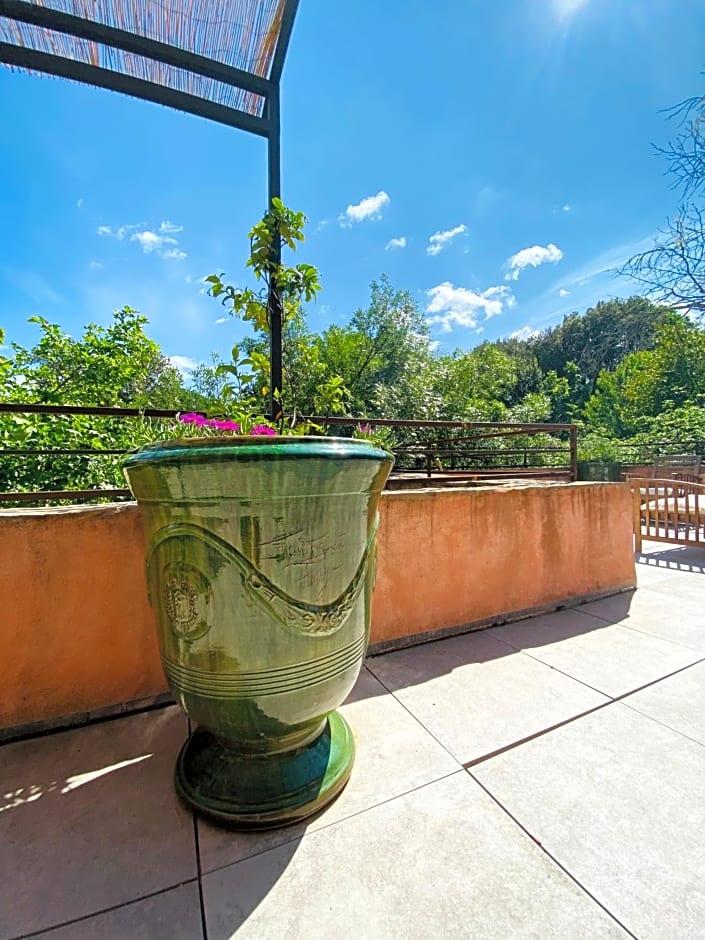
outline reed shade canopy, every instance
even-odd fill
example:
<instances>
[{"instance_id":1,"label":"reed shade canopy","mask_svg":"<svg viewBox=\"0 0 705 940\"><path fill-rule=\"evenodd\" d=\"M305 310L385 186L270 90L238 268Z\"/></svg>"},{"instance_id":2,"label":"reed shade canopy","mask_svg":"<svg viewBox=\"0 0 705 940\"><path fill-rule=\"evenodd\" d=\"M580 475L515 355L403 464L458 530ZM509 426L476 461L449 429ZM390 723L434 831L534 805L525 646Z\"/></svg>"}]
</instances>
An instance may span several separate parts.
<instances>
[{"instance_id":1,"label":"reed shade canopy","mask_svg":"<svg viewBox=\"0 0 705 940\"><path fill-rule=\"evenodd\" d=\"M0 62L12 68L74 80L141 98L260 135L268 140L268 199L281 196L279 87L298 0L32 0L0 0ZM281 305L275 293L270 300L272 390L281 389ZM276 245L274 263L281 259Z\"/></svg>"}]
</instances>

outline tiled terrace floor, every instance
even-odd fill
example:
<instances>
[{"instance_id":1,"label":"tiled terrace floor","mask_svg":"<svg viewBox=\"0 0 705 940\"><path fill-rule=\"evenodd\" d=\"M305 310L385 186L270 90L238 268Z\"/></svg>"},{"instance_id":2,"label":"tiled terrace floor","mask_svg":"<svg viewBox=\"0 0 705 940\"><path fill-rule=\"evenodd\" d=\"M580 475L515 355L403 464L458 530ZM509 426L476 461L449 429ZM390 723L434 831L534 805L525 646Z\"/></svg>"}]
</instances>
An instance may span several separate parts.
<instances>
[{"instance_id":1,"label":"tiled terrace floor","mask_svg":"<svg viewBox=\"0 0 705 940\"><path fill-rule=\"evenodd\" d=\"M320 940L410 938L702 938L705 928L705 551L651 546L639 559L640 590L582 607L371 659L344 710L356 733L359 759L351 782L337 802L308 824L265 834L232 834L195 821L173 795L171 776L175 755L187 732L186 720L175 706L0 747L0 938L41 937L50 940L223 940L228 937Z\"/></svg>"}]
</instances>

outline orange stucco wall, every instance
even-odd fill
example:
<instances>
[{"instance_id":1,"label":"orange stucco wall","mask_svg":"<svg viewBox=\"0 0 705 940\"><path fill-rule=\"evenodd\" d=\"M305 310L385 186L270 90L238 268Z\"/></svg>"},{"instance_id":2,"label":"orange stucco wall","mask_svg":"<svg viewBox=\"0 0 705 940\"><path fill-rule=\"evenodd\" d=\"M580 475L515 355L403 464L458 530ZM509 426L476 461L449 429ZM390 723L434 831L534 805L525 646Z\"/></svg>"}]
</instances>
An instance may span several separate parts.
<instances>
[{"instance_id":1,"label":"orange stucco wall","mask_svg":"<svg viewBox=\"0 0 705 940\"><path fill-rule=\"evenodd\" d=\"M625 484L578 483L513 486L446 491L433 490L386 493L380 522L378 579L374 598L372 643L383 643L456 625L501 620L514 613L553 606L581 598L635 586L630 490Z\"/></svg>"},{"instance_id":2,"label":"orange stucco wall","mask_svg":"<svg viewBox=\"0 0 705 940\"><path fill-rule=\"evenodd\" d=\"M635 584L631 531L631 507L628 487L617 484L574 484L393 492L385 493L381 505L378 576L373 609L372 644L383 644L457 625L505 619L514 612L568 602L571 598L623 589ZM144 546L140 513L133 504L106 507L0 511L0 643L0 728L22 726L146 699L166 691L143 574Z\"/></svg>"},{"instance_id":3,"label":"orange stucco wall","mask_svg":"<svg viewBox=\"0 0 705 940\"><path fill-rule=\"evenodd\" d=\"M118 703L148 698L167 690L157 651L156 633L145 589L143 535L140 515L134 506L100 507L0 512L0 637L4 654L0 659L0 727L9 727L102 708Z\"/></svg>"}]
</instances>

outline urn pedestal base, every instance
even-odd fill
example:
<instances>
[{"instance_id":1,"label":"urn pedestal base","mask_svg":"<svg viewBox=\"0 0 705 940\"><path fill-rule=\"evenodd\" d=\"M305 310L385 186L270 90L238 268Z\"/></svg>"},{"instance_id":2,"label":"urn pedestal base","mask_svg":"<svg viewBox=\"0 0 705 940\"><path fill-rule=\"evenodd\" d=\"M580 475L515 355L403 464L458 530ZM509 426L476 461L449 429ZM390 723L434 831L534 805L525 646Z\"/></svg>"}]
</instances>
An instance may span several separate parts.
<instances>
[{"instance_id":1,"label":"urn pedestal base","mask_svg":"<svg viewBox=\"0 0 705 940\"><path fill-rule=\"evenodd\" d=\"M239 829L264 829L293 824L317 812L337 796L349 779L355 755L354 739L349 725L336 711L326 718L323 731L311 742L294 750L268 754L246 753L230 747L206 730L199 728L194 731L182 749L177 762L175 780L177 792L184 802L198 813L220 824Z\"/></svg>"}]
</instances>

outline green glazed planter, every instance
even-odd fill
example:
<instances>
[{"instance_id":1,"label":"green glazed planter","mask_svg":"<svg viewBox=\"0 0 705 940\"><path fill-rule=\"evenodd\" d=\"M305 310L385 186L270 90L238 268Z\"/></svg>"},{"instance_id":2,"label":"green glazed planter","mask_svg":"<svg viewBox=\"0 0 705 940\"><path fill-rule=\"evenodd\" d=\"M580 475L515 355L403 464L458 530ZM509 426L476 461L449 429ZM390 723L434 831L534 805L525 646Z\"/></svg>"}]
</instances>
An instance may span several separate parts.
<instances>
[{"instance_id":1,"label":"green glazed planter","mask_svg":"<svg viewBox=\"0 0 705 940\"><path fill-rule=\"evenodd\" d=\"M288 825L317 811L337 795L349 778L354 758L354 741L348 725L336 711L357 680L368 642L371 598L375 574L378 500L394 460L389 453L366 441L329 438L235 437L176 440L147 446L125 459L125 473L142 512L147 543L146 573L150 600L156 614L162 662L170 687L196 727L178 757L175 779L177 791L191 807L212 818L240 829Z\"/></svg>"}]
</instances>

